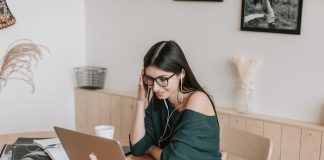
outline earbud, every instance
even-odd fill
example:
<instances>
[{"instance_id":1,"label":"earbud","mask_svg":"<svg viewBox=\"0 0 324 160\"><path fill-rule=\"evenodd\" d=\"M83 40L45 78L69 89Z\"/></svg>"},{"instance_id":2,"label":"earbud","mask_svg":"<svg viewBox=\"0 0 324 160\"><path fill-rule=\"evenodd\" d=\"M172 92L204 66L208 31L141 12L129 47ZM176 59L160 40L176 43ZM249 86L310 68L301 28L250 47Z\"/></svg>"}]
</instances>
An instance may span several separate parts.
<instances>
[{"instance_id":1,"label":"earbud","mask_svg":"<svg viewBox=\"0 0 324 160\"><path fill-rule=\"evenodd\" d=\"M181 73L180 78L180 90L182 93L182 88L184 75L185 74Z\"/></svg>"},{"instance_id":2,"label":"earbud","mask_svg":"<svg viewBox=\"0 0 324 160\"><path fill-rule=\"evenodd\" d=\"M185 71L182 69L180 76L180 79L183 79L185 75Z\"/></svg>"},{"instance_id":3,"label":"earbud","mask_svg":"<svg viewBox=\"0 0 324 160\"><path fill-rule=\"evenodd\" d=\"M148 86L147 95L148 103L150 99L151 90L152 90L150 86Z\"/></svg>"}]
</instances>

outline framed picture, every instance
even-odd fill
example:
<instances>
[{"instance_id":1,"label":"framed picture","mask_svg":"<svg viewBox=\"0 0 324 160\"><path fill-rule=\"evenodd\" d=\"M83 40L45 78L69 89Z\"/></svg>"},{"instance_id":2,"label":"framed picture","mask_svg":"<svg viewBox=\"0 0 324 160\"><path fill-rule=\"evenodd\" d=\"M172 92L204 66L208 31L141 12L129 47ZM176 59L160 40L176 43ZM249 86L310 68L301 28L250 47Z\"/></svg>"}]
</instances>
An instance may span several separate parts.
<instances>
[{"instance_id":1,"label":"framed picture","mask_svg":"<svg viewBox=\"0 0 324 160\"><path fill-rule=\"evenodd\" d=\"M273 32L276 33L300 34L301 26L302 4L302 0L242 0L242 5L241 26L241 30L248 31Z\"/></svg>"},{"instance_id":2,"label":"framed picture","mask_svg":"<svg viewBox=\"0 0 324 160\"><path fill-rule=\"evenodd\" d=\"M204 1L217 2L223 2L223 0L173 0L176 1Z\"/></svg>"}]
</instances>

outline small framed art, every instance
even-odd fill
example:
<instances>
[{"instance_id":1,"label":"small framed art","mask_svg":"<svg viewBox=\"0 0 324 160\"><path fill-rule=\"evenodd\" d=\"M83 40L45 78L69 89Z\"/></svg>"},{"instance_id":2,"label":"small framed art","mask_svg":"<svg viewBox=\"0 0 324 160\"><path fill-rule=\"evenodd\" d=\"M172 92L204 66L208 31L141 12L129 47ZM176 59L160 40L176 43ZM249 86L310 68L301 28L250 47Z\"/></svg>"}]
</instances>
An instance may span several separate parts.
<instances>
[{"instance_id":1,"label":"small framed art","mask_svg":"<svg viewBox=\"0 0 324 160\"><path fill-rule=\"evenodd\" d=\"M301 26L302 4L302 0L242 0L241 28L241 30L246 31L274 32L275 33L300 34Z\"/></svg>"},{"instance_id":2,"label":"small framed art","mask_svg":"<svg viewBox=\"0 0 324 160\"><path fill-rule=\"evenodd\" d=\"M176 1L204 1L217 2L223 2L223 0L173 0Z\"/></svg>"}]
</instances>

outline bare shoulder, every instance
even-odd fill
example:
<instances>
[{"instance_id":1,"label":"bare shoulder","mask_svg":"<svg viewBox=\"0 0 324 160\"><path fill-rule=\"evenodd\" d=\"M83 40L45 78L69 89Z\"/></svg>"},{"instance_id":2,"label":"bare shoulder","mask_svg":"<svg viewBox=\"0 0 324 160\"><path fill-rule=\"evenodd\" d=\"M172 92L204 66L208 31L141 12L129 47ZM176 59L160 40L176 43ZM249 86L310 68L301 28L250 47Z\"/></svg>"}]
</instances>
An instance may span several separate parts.
<instances>
[{"instance_id":1,"label":"bare shoulder","mask_svg":"<svg viewBox=\"0 0 324 160\"><path fill-rule=\"evenodd\" d=\"M196 91L190 95L186 105L186 109L189 109L200 113L206 115L210 116L215 115L215 113L211 102L207 95L203 92L199 91Z\"/></svg>"}]
</instances>

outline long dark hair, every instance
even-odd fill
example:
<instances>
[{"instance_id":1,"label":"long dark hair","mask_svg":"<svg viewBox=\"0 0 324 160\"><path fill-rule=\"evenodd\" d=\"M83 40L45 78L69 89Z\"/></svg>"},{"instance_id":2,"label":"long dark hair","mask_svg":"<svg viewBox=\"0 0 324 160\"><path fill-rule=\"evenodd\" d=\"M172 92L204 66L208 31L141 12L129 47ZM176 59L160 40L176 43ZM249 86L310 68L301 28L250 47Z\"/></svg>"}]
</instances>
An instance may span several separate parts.
<instances>
[{"instance_id":1,"label":"long dark hair","mask_svg":"<svg viewBox=\"0 0 324 160\"><path fill-rule=\"evenodd\" d=\"M216 110L213 101L210 96L201 86L198 82L193 73L188 63L182 50L178 44L174 41L162 41L153 45L148 51L144 58L144 69L150 66L154 66L168 72L172 72L177 74L181 74L183 68L184 72L185 70L185 75L183 79L183 88L182 92L187 93L195 91L199 91L203 92L207 95L211 102L216 115L217 116ZM157 98L153 93L153 95L152 99L157 100Z\"/></svg>"}]
</instances>

